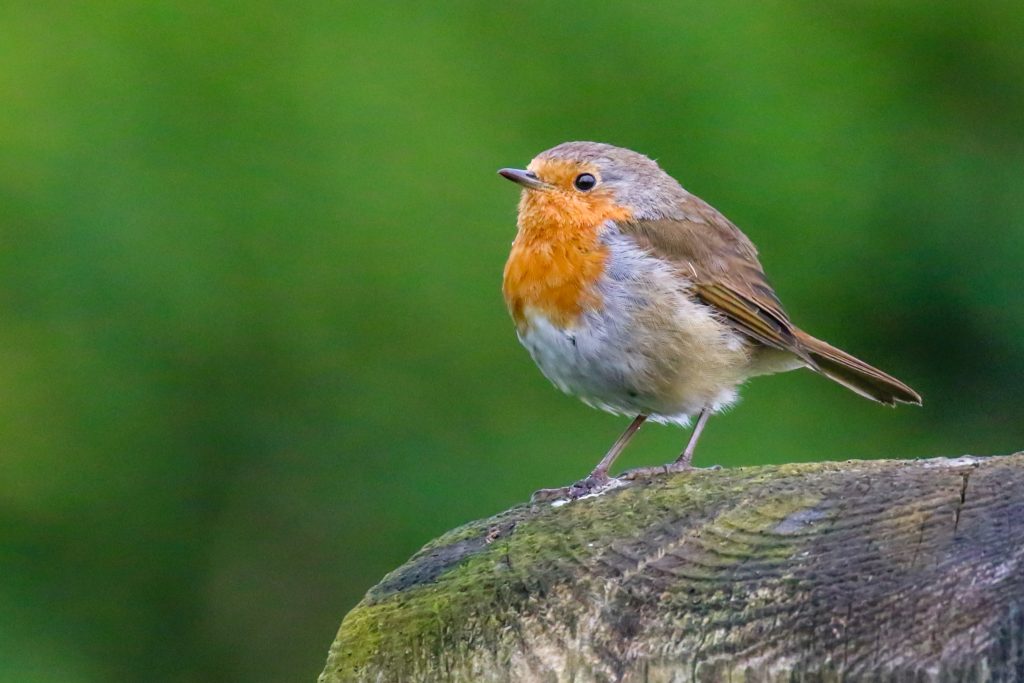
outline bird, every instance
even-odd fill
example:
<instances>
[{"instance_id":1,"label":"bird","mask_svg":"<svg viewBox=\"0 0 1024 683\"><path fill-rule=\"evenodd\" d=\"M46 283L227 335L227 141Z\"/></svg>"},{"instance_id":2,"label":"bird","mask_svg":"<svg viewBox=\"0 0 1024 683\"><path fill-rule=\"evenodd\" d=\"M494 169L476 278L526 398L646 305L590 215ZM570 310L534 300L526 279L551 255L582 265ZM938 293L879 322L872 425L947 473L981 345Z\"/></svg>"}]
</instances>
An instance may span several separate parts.
<instances>
[{"instance_id":1,"label":"bird","mask_svg":"<svg viewBox=\"0 0 1024 683\"><path fill-rule=\"evenodd\" d=\"M807 368L868 399L887 405L922 403L920 395L903 382L794 326L769 282L751 240L719 211L681 186L652 159L636 151L603 143L576 141L562 143L537 155L525 169L502 168L497 173L521 187L516 233L503 274L502 292L519 340L541 371L557 388L598 409L634 419L588 475L568 488L546 490L578 499L611 483L610 468L645 420L686 427L696 418L689 440L677 458L667 465L630 472L670 472L691 470L694 451L709 417L737 402L739 386L752 377Z\"/></svg>"}]
</instances>

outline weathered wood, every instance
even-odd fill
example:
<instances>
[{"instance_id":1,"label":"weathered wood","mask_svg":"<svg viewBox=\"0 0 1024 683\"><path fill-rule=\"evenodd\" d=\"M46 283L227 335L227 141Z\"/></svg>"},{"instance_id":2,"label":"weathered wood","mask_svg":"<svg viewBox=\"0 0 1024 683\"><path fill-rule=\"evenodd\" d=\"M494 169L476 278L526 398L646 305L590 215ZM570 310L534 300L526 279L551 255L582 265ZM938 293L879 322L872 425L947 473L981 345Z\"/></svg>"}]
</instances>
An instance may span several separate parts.
<instances>
[{"instance_id":1,"label":"weathered wood","mask_svg":"<svg viewBox=\"0 0 1024 683\"><path fill-rule=\"evenodd\" d=\"M1024 681L1024 454L1003 457L804 464L711 471L656 477L563 505L526 505L452 531L431 543L374 588L344 619L320 682L361 681L637 681L681 683L691 681Z\"/></svg>"}]
</instances>

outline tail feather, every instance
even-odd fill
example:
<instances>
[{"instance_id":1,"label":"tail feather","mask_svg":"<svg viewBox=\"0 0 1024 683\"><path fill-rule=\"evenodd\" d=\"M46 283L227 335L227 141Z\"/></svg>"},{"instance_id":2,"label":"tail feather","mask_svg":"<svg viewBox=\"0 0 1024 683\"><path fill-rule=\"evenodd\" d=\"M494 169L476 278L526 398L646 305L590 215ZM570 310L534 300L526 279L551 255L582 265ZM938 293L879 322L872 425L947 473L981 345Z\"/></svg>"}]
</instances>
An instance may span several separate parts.
<instances>
[{"instance_id":1,"label":"tail feather","mask_svg":"<svg viewBox=\"0 0 1024 683\"><path fill-rule=\"evenodd\" d=\"M895 378L840 350L800 330L796 330L796 336L807 355L814 363L813 369L860 395L866 398L891 406L901 403L921 405L921 396L908 386Z\"/></svg>"}]
</instances>

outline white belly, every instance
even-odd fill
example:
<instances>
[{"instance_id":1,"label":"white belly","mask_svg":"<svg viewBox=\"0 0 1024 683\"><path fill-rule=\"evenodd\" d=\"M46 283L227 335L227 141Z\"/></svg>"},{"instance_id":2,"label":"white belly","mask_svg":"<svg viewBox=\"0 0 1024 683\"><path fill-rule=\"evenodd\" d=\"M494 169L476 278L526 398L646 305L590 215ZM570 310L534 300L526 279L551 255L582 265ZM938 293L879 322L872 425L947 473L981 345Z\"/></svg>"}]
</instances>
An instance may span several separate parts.
<instances>
[{"instance_id":1,"label":"white belly","mask_svg":"<svg viewBox=\"0 0 1024 683\"><path fill-rule=\"evenodd\" d=\"M638 249L627 238L612 236L606 238L610 256L605 273L597 286L601 307L585 311L574 326L561 329L537 310L525 309L527 324L520 334L520 339L546 377L562 391L577 396L590 405L623 415L645 414L657 421L684 424L707 405L717 411L737 400L736 388L746 377L752 346L714 315L711 309L688 296L688 283L667 266Z\"/></svg>"}]
</instances>

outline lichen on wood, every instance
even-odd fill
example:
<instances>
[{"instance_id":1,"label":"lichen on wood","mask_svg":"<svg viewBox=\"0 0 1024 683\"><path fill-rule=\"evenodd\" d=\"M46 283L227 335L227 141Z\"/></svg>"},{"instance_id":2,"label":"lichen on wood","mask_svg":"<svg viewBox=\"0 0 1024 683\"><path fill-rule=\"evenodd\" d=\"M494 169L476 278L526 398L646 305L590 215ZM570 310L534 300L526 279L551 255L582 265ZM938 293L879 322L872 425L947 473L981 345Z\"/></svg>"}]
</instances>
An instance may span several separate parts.
<instances>
[{"instance_id":1,"label":"lichen on wood","mask_svg":"<svg viewBox=\"0 0 1024 683\"><path fill-rule=\"evenodd\" d=\"M564 505L527 504L454 530L434 541L385 578L344 618L320 682L376 681L770 682L781 681L1024 681L1024 454L1003 457L803 464L693 472L653 477Z\"/></svg>"}]
</instances>

